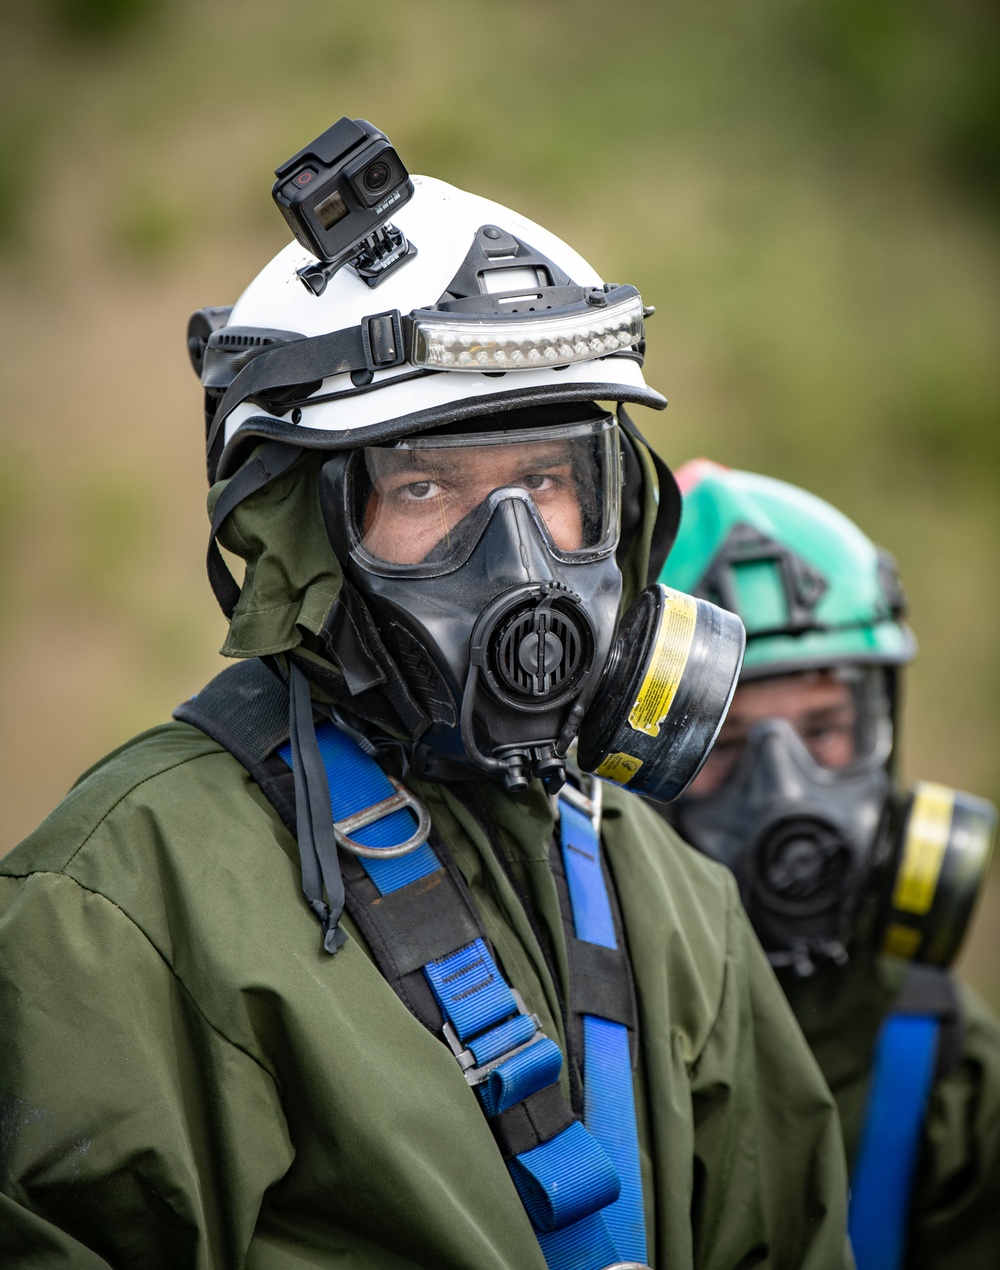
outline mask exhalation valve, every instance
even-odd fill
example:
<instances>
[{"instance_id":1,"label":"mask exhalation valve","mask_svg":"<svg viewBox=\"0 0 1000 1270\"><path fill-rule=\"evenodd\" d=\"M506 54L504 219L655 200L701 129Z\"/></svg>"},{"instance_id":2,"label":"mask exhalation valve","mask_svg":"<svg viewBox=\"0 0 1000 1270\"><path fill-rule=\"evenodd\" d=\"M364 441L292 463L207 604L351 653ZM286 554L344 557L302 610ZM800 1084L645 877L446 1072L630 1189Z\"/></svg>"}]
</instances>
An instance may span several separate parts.
<instances>
[{"instance_id":1,"label":"mask exhalation valve","mask_svg":"<svg viewBox=\"0 0 1000 1270\"><path fill-rule=\"evenodd\" d=\"M470 668L463 698L461 723L463 743L485 769L502 775L506 789L514 793L525 789L532 777L539 777L552 793L565 781L565 747L559 744L564 705L581 694L596 668L596 636L593 624L578 595L557 583L547 582L513 590L499 597L483 614L474 629L470 647ZM489 720L490 710L477 711L477 686L481 676L488 694L512 709L507 730L501 718ZM516 740L518 716L535 715L541 730L539 743L525 745ZM484 749L475 736L480 727L490 735L489 749ZM581 710L570 713L578 721ZM552 739L540 740L546 731Z\"/></svg>"},{"instance_id":2,"label":"mask exhalation valve","mask_svg":"<svg viewBox=\"0 0 1000 1270\"><path fill-rule=\"evenodd\" d=\"M800 816L785 818L767 831L757 846L757 883L754 895L767 907L786 916L805 917L825 912L838 903L847 883L851 862L851 852L834 826L816 818Z\"/></svg>"},{"instance_id":3,"label":"mask exhalation valve","mask_svg":"<svg viewBox=\"0 0 1000 1270\"><path fill-rule=\"evenodd\" d=\"M485 637L486 657L484 666L487 683L502 699L517 698L519 703L534 702L550 705L565 692L574 690L581 676L593 665L593 641L578 602L563 599L557 608L552 595L517 602L495 620Z\"/></svg>"}]
</instances>

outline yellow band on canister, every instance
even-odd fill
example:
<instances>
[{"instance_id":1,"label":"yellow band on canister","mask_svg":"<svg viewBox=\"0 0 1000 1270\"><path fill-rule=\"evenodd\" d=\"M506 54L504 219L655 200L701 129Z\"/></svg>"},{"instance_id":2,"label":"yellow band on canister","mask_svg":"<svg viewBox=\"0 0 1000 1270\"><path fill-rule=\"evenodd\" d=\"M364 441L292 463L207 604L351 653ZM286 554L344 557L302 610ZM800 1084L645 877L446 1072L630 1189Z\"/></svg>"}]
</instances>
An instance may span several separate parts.
<instances>
[{"instance_id":1,"label":"yellow band on canister","mask_svg":"<svg viewBox=\"0 0 1000 1270\"><path fill-rule=\"evenodd\" d=\"M892 898L893 906L899 911L919 915L926 914L932 906L942 865L948 844L954 809L955 791L942 785L920 781L916 786L900 865Z\"/></svg>"},{"instance_id":2,"label":"yellow band on canister","mask_svg":"<svg viewBox=\"0 0 1000 1270\"><path fill-rule=\"evenodd\" d=\"M692 596L661 586L664 601L652 654L635 702L628 716L628 722L633 729L655 738L671 707L686 666L694 635L697 615L697 602Z\"/></svg>"}]
</instances>

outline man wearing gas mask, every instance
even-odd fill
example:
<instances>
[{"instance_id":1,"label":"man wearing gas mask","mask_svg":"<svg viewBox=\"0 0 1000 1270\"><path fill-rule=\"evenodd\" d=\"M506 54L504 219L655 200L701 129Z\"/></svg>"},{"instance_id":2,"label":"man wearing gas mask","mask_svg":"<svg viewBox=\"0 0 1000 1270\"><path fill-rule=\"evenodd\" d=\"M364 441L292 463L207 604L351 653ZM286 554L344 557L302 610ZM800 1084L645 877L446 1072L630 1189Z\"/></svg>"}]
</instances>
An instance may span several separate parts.
<instances>
[{"instance_id":1,"label":"man wearing gas mask","mask_svg":"<svg viewBox=\"0 0 1000 1270\"><path fill-rule=\"evenodd\" d=\"M900 670L916 652L893 561L830 505L787 484L697 459L677 472L684 499L682 523L662 578L738 613L747 629L747 651L739 686L714 748L683 796L663 811L688 842L734 871L750 918L839 1104L851 1174L850 1229L859 1270L968 1270L1000 1266L1000 1024L984 1004L948 973L989 865L997 817L991 803L927 781L905 791L894 773L894 745Z\"/></svg>"},{"instance_id":2,"label":"man wearing gas mask","mask_svg":"<svg viewBox=\"0 0 1000 1270\"><path fill-rule=\"evenodd\" d=\"M644 308L635 288L610 286L557 237L503 207L426 178L410 179L384 135L345 118L278 170L274 194L297 239L268 265L231 309L200 310L189 328L189 350L205 390L212 537L209 576L231 623L225 650L237 663L177 710L176 718L98 764L40 829L0 865L1 1093L11 1109L0 1254L40 1265L437 1267L441 1270L604 1270L609 1267L847 1266L845 1175L835 1108L751 932L729 874L687 850L639 798L576 769L569 752L578 735L583 768L669 797L694 773L723 715L743 654L742 625L716 606L653 585L678 521L677 487L629 420L622 403L666 404L642 379ZM228 573L218 543L246 562L242 585Z\"/></svg>"}]
</instances>

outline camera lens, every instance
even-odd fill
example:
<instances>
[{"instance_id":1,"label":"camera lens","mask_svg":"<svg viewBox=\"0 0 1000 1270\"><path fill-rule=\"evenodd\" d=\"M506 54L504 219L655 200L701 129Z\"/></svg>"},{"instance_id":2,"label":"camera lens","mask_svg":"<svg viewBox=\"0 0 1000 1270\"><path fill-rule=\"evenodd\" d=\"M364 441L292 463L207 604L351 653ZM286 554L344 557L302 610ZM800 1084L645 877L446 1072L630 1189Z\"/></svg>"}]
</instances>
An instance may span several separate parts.
<instances>
[{"instance_id":1,"label":"camera lens","mask_svg":"<svg viewBox=\"0 0 1000 1270\"><path fill-rule=\"evenodd\" d=\"M373 192L377 192L381 190L390 182L391 170L387 163L379 161L371 164L365 171L362 178L365 188Z\"/></svg>"}]
</instances>

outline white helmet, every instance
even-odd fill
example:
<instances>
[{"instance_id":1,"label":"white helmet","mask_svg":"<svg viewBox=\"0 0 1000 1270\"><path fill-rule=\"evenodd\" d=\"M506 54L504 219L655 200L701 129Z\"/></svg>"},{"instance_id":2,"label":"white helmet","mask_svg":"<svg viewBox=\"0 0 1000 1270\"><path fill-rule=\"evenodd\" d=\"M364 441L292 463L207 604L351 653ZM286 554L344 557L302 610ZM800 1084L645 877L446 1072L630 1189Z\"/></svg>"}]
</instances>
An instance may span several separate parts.
<instances>
[{"instance_id":1,"label":"white helmet","mask_svg":"<svg viewBox=\"0 0 1000 1270\"><path fill-rule=\"evenodd\" d=\"M431 178L414 176L414 196L392 218L416 252L374 290L352 268L340 268L319 296L297 274L316 259L293 241L266 266L231 309L202 310L192 318L188 347L206 390L207 443L210 479L233 474L253 439L280 439L307 448L341 449L364 445L478 415L552 402L595 401L636 402L662 410L666 399L646 385L641 372L644 308L635 288L608 286L578 253L545 229L502 206Z\"/></svg>"}]
</instances>

